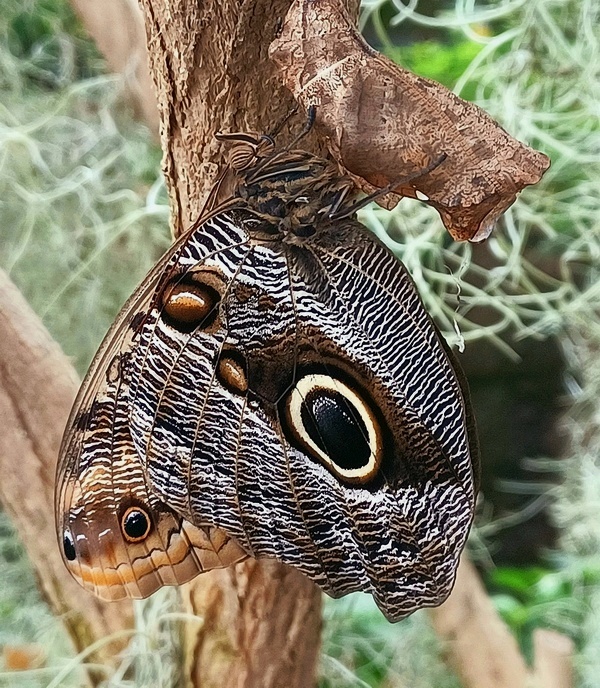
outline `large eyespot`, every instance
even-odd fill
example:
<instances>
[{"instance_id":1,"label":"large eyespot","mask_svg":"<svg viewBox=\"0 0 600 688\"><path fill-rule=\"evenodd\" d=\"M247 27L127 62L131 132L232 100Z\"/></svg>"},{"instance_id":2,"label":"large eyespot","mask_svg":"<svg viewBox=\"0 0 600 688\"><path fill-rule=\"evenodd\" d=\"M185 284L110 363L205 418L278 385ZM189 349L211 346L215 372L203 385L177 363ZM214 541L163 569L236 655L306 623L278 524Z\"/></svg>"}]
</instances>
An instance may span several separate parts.
<instances>
[{"instance_id":1,"label":"large eyespot","mask_svg":"<svg viewBox=\"0 0 600 688\"><path fill-rule=\"evenodd\" d=\"M121 519L121 529L126 540L131 543L142 542L148 535L152 526L152 522L148 513L136 505L128 508L123 515Z\"/></svg>"},{"instance_id":2,"label":"large eyespot","mask_svg":"<svg viewBox=\"0 0 600 688\"><path fill-rule=\"evenodd\" d=\"M74 561L76 558L76 551L72 534L71 534L70 530L65 530L63 536L63 549L65 556L68 561Z\"/></svg>"},{"instance_id":3,"label":"large eyespot","mask_svg":"<svg viewBox=\"0 0 600 688\"><path fill-rule=\"evenodd\" d=\"M214 287L200 280L201 276L191 274L173 280L164 290L161 297L162 305L162 311L161 315L168 324L181 332L188 333L200 326L207 328L214 322L217 316L220 294Z\"/></svg>"},{"instance_id":4,"label":"large eyespot","mask_svg":"<svg viewBox=\"0 0 600 688\"><path fill-rule=\"evenodd\" d=\"M293 443L321 462L345 482L362 484L370 481L376 476L383 456L383 441L380 425L371 407L359 393L341 380L326 374L308 374L299 379L285 400L285 421Z\"/></svg>"}]
</instances>

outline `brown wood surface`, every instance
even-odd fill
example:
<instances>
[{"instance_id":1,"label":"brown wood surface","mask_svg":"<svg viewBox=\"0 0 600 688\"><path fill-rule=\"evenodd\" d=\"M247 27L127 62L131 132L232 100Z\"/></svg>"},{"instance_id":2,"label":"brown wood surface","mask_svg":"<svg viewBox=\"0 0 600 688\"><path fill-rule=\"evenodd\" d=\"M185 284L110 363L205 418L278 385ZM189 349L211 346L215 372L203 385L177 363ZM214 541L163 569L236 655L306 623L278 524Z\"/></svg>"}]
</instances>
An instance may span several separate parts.
<instances>
[{"instance_id":1,"label":"brown wood surface","mask_svg":"<svg viewBox=\"0 0 600 688\"><path fill-rule=\"evenodd\" d=\"M95 641L132 626L131 603L105 604L81 588L71 577L64 565L58 548L54 522L54 478L57 455L63 431L79 383L76 372L25 300L4 272L0 271L0 428L0 499L18 531L36 571L40 589L50 606L64 624L77 651L83 650ZM117 640L102 647L90 660L103 661L113 657L125 640L122 636Z\"/></svg>"},{"instance_id":2,"label":"brown wood surface","mask_svg":"<svg viewBox=\"0 0 600 688\"><path fill-rule=\"evenodd\" d=\"M186 675L194 688L307 688L314 685L315 665L320 647L321 607L321 594L316 586L296 570L283 566L272 560L250 560L229 569L213 571L197 578L185 587L184 596L189 610L198 616L198 624L195 630L189 625L186 637Z\"/></svg>"},{"instance_id":3,"label":"brown wood surface","mask_svg":"<svg viewBox=\"0 0 600 688\"><path fill-rule=\"evenodd\" d=\"M135 113L139 118L143 118L153 132L158 133L159 121L156 100L149 75L147 54L144 36L143 16L136 0L105 0L98 2L87 0L71 0L72 5L105 59L110 70L124 75L126 85Z\"/></svg>"},{"instance_id":4,"label":"brown wood surface","mask_svg":"<svg viewBox=\"0 0 600 688\"><path fill-rule=\"evenodd\" d=\"M431 610L430 615L437 634L445 643L450 661L465 688L527 688L529 677L528 670L515 638L500 618L486 592L474 565L463 555L458 571L456 583L450 598L438 608Z\"/></svg>"},{"instance_id":5,"label":"brown wood surface","mask_svg":"<svg viewBox=\"0 0 600 688\"><path fill-rule=\"evenodd\" d=\"M268 59L268 48L282 24L292 0L205 0L200 3L187 0L140 0L145 14L150 68L154 82L161 123L161 140L164 152L163 167L171 202L173 234L177 237L196 220L217 173L223 163L224 147L213 139L217 131L251 131L268 134L294 107L293 97L284 86L273 63ZM302 141L303 148L314 151L325 150L313 133ZM293 133L298 133L304 124L304 115L299 115L289 120ZM356 17L359 0L345 0L344 4ZM291 135L286 127L278 140L284 142Z\"/></svg>"},{"instance_id":6,"label":"brown wood surface","mask_svg":"<svg viewBox=\"0 0 600 688\"><path fill-rule=\"evenodd\" d=\"M445 643L448 658L465 688L573 688L573 642L567 637L549 629L537 629L534 633L534 668L530 671L522 656L516 640L495 609L474 566L463 556L458 571L455 587L449 599L440 607L430 612L433 625L439 637Z\"/></svg>"},{"instance_id":7,"label":"brown wood surface","mask_svg":"<svg viewBox=\"0 0 600 688\"><path fill-rule=\"evenodd\" d=\"M534 677L533 686L544 688L572 688L575 684L573 657L575 653L575 646L572 640L564 635L550 629L537 628L533 633L534 661Z\"/></svg>"},{"instance_id":8,"label":"brown wood surface","mask_svg":"<svg viewBox=\"0 0 600 688\"><path fill-rule=\"evenodd\" d=\"M150 69L155 84L161 123L161 140L164 152L163 167L171 202L173 235L178 236L196 220L218 171L223 165L225 149L213 139L217 131L242 131L271 132L293 107L292 97L284 87L268 57L268 48L285 16L291 0L206 0L200 3L183 0L142 0L146 23ZM229 571L216 571L199 577L187 593L188 608L199 616L199 624L186 625L187 675L190 685L207 687L308 688L313 685L319 645L321 621L320 593L311 581L275 562L248 561ZM298 133L305 124L303 115L290 119L291 132ZM319 141L308 136L302 146L319 151ZM284 141L291 135L288 127L278 140ZM358 2L351 0L351 9L356 17Z\"/></svg>"}]
</instances>

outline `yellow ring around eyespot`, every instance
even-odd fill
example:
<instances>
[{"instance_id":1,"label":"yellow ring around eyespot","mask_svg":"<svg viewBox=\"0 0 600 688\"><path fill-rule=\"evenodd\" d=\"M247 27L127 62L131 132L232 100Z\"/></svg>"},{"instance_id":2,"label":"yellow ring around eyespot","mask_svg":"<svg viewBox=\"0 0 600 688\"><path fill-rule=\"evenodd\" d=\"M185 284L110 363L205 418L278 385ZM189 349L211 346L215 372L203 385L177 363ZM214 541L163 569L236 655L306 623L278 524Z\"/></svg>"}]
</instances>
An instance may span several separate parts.
<instances>
[{"instance_id":1,"label":"yellow ring around eyespot","mask_svg":"<svg viewBox=\"0 0 600 688\"><path fill-rule=\"evenodd\" d=\"M138 506L133 506L128 508L121 518L121 528L123 536L128 543L137 543L141 542L147 538L152 528L152 521L148 512ZM125 526L125 522L127 518L132 512L139 512L145 517L147 524L146 530L142 535L135 537L130 536L126 531Z\"/></svg>"},{"instance_id":2,"label":"yellow ring around eyespot","mask_svg":"<svg viewBox=\"0 0 600 688\"><path fill-rule=\"evenodd\" d=\"M381 464L383 452L383 440L380 426L371 408L358 392L338 378L318 373L310 373L299 379L288 397L286 408L289 422L295 434L304 446L338 477L350 483L361 484L368 482L377 474ZM336 464L312 439L305 431L301 416L301 407L307 394L317 388L334 391L342 395L355 409L366 427L368 435L367 440L370 451L370 458L366 465L357 469L345 469Z\"/></svg>"}]
</instances>

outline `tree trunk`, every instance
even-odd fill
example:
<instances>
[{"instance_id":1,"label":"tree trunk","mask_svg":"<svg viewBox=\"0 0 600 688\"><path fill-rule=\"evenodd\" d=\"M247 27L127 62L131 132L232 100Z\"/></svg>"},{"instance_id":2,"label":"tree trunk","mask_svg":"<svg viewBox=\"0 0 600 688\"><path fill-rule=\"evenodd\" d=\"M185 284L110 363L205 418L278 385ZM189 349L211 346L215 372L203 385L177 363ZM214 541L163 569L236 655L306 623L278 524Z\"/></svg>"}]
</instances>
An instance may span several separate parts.
<instances>
[{"instance_id":1,"label":"tree trunk","mask_svg":"<svg viewBox=\"0 0 600 688\"><path fill-rule=\"evenodd\" d=\"M103 2L91 2L87 0L71 0L72 5L103 55L110 70L124 75L126 87L131 99L135 113L138 118L143 118L155 135L158 133L159 122L155 96L151 84L144 35L143 17L135 0L103 0Z\"/></svg>"},{"instance_id":2,"label":"tree trunk","mask_svg":"<svg viewBox=\"0 0 600 688\"><path fill-rule=\"evenodd\" d=\"M185 651L186 661L185 674L193 688L308 688L314 684L315 667L320 645L321 615L321 596L317 587L296 570L282 565L273 560L250 560L229 569L210 572L197 578L184 589L184 599L189 610L199 617L200 626L195 629L188 624Z\"/></svg>"},{"instance_id":3,"label":"tree trunk","mask_svg":"<svg viewBox=\"0 0 600 688\"><path fill-rule=\"evenodd\" d=\"M266 52L292 0L205 0L196 3L189 0L140 0L145 15L150 71L154 81L160 117L161 140L164 152L163 166L171 203L173 235L178 236L196 220L223 161L223 149L213 136L219 131L251 131L268 133L294 108L291 94L284 88ZM320 594L311 581L273 561L249 561L229 571L217 571L202 575L187 591L189 609L200 616L200 628L186 625L187 675L191 686L228 688L309 688L314 682L321 623ZM314 135L303 140L303 147L324 151ZM305 125L302 114L289 121L294 133ZM359 8L357 0L346 3L355 14ZM289 126L279 139L284 142L290 135Z\"/></svg>"},{"instance_id":4,"label":"tree trunk","mask_svg":"<svg viewBox=\"0 0 600 688\"><path fill-rule=\"evenodd\" d=\"M291 94L283 85L267 55L268 46L275 37L292 0L204 0L200 2L188 0L140 0L145 15L150 71L154 82L160 118L161 141L164 153L163 166L171 202L173 234L178 236L197 219L205 198L223 162L223 149L213 136L219 131L252 131L267 134L290 112L294 104ZM303 149L325 151L314 134L303 139ZM292 131L297 133L305 123L300 115L291 119ZM357 15L359 0L343 0L350 11ZM290 136L288 127L278 141L283 142Z\"/></svg>"}]
</instances>

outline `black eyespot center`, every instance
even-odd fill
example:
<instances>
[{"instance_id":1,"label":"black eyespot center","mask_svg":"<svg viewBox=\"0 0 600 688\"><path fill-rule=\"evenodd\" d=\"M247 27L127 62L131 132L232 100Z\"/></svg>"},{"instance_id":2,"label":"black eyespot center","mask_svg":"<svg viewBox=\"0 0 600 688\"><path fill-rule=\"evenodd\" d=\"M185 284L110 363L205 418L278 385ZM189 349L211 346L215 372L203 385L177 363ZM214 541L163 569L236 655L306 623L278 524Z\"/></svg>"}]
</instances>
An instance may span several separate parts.
<instances>
[{"instance_id":1,"label":"black eyespot center","mask_svg":"<svg viewBox=\"0 0 600 688\"><path fill-rule=\"evenodd\" d=\"M139 507L129 507L121 519L121 528L126 539L130 542L139 542L145 539L151 530L152 524L149 514Z\"/></svg>"},{"instance_id":2,"label":"black eyespot center","mask_svg":"<svg viewBox=\"0 0 600 688\"><path fill-rule=\"evenodd\" d=\"M77 555L73 538L72 534L69 530L65 530L63 537L63 549L65 556L68 561L74 561Z\"/></svg>"},{"instance_id":3,"label":"black eyespot center","mask_svg":"<svg viewBox=\"0 0 600 688\"><path fill-rule=\"evenodd\" d=\"M368 432L360 413L344 395L334 390L316 387L307 394L301 409L301 417L307 433L319 448L338 466L343 470L353 470L365 467L369 464L371 451Z\"/></svg>"}]
</instances>

